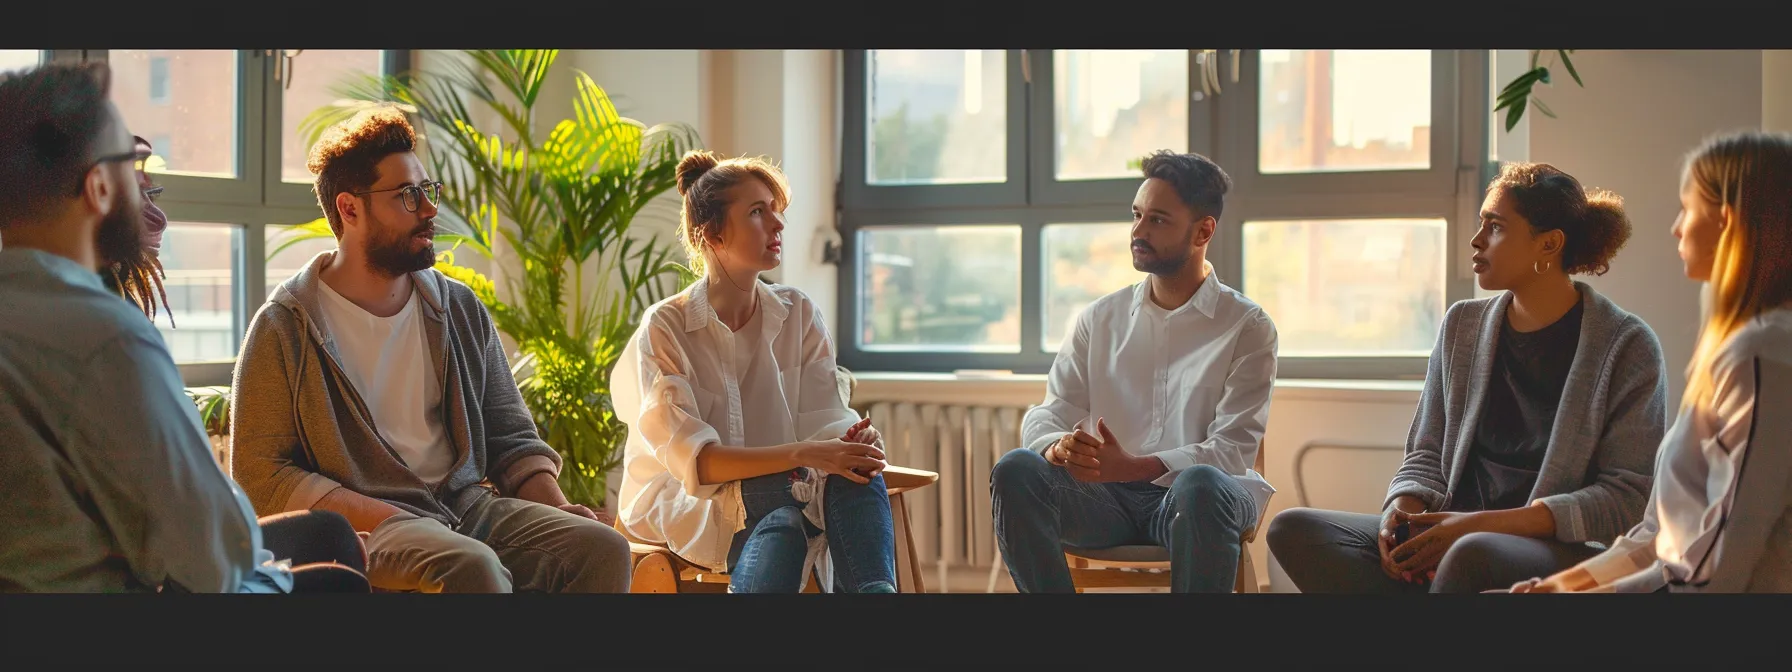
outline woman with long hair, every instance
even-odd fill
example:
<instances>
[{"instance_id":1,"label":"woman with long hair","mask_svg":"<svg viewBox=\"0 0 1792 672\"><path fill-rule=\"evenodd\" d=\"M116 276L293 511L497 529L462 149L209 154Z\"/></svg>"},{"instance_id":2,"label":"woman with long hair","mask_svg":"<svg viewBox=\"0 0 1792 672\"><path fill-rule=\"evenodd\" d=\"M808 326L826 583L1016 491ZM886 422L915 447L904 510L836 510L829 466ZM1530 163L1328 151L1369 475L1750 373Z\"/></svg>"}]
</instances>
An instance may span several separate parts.
<instances>
[{"instance_id":1,"label":"woman with long hair","mask_svg":"<svg viewBox=\"0 0 1792 672\"><path fill-rule=\"evenodd\" d=\"M1565 571L1512 585L1512 592L1792 592L1792 518L1785 503L1785 475L1756 482L1778 486L1748 490L1738 488L1755 452L1789 450L1787 436L1756 437L1757 416L1769 411L1756 396L1767 375L1792 365L1792 134L1751 131L1714 137L1692 152L1684 164L1680 192L1681 210L1672 228L1687 278L1706 283L1707 304L1695 352L1686 370L1687 385L1676 420L1660 446L1653 492L1643 521L1604 552ZM1756 459L1755 465L1786 462Z\"/></svg>"}]
</instances>

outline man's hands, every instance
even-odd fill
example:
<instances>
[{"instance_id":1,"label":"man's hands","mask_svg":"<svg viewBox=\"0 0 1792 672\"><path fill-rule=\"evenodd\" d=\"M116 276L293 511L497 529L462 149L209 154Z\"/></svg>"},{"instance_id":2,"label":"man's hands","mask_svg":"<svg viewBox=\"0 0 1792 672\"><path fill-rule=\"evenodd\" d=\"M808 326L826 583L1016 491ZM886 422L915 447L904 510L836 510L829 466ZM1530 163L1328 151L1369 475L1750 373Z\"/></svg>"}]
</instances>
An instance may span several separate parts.
<instances>
[{"instance_id":1,"label":"man's hands","mask_svg":"<svg viewBox=\"0 0 1792 672\"><path fill-rule=\"evenodd\" d=\"M1100 438L1085 431L1081 422L1046 451L1046 459L1052 464L1066 468L1074 478L1087 482L1130 482L1154 480L1166 472L1167 468L1160 459L1150 456L1138 457L1126 452L1105 424L1105 418L1098 418L1097 427Z\"/></svg>"},{"instance_id":2,"label":"man's hands","mask_svg":"<svg viewBox=\"0 0 1792 672\"><path fill-rule=\"evenodd\" d=\"M575 514L608 525L613 524L613 519L608 512L602 512L594 511L583 505L571 503L556 506L561 510Z\"/></svg>"}]
</instances>

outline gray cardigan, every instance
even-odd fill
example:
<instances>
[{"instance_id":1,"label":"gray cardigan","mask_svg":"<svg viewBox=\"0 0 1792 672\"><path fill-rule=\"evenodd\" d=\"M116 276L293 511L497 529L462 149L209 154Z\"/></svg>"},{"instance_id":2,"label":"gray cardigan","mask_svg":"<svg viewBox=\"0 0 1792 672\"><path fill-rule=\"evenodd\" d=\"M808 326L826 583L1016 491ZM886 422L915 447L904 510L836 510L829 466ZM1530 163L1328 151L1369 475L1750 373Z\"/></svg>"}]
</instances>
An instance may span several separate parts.
<instances>
[{"instance_id":1,"label":"gray cardigan","mask_svg":"<svg viewBox=\"0 0 1792 672\"><path fill-rule=\"evenodd\" d=\"M1666 429L1666 370L1660 345L1653 331L1639 318L1626 312L1582 282L1575 282L1584 303L1579 341L1547 446L1545 459L1530 498L1547 506L1555 518L1557 539L1564 542L1610 542L1641 521L1652 486L1656 453ZM1499 337L1511 294L1503 291L1499 296L1458 302L1447 311L1428 368L1424 390L1408 436L1404 461L1392 480L1383 509L1401 494L1417 496L1431 512L1446 508L1467 461L1490 381Z\"/></svg>"},{"instance_id":2,"label":"gray cardigan","mask_svg":"<svg viewBox=\"0 0 1792 672\"><path fill-rule=\"evenodd\" d=\"M513 496L522 483L542 471L558 476L562 458L538 437L533 418L518 390L492 319L472 290L431 268L410 274L422 298L423 326L436 372L442 382L444 422L457 458L449 476L433 486L415 475L376 430L365 401L343 373L334 338L320 319L320 272L334 251L321 253L303 269L276 289L251 321L235 370L231 419L231 471L260 515L307 509L338 486L455 527L477 501L492 492L481 484L488 479L500 496Z\"/></svg>"}]
</instances>

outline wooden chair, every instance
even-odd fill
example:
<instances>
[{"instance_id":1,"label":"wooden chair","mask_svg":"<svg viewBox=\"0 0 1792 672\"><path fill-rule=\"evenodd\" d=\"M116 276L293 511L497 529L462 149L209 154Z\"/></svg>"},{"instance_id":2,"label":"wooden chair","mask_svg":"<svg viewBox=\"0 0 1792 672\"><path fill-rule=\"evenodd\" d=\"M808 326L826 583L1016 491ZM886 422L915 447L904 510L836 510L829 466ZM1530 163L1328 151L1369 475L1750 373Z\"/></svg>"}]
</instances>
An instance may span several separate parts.
<instances>
[{"instance_id":1,"label":"wooden chair","mask_svg":"<svg viewBox=\"0 0 1792 672\"><path fill-rule=\"evenodd\" d=\"M1066 545L1065 552L1076 590L1080 593L1088 589L1111 588L1169 588L1171 584L1171 564L1168 548L1155 545L1131 545L1097 549L1080 548ZM1241 553L1237 568L1234 591L1240 593L1258 593L1260 589L1249 547L1268 516L1268 499L1255 525L1241 534ZM1260 474L1264 473L1264 446L1260 444L1253 468Z\"/></svg>"},{"instance_id":2,"label":"wooden chair","mask_svg":"<svg viewBox=\"0 0 1792 672\"><path fill-rule=\"evenodd\" d=\"M729 580L727 574L711 572L687 562L662 545L646 543L630 537L633 570L631 593L707 593L726 592ZM922 570L913 538L913 532L904 494L937 482L939 473L890 465L883 473L894 525L897 581L898 592L926 593ZM836 372L842 398L849 406L856 381L848 370L842 367ZM804 592L819 592L819 578L812 572ZM617 529L622 529L618 520Z\"/></svg>"}]
</instances>

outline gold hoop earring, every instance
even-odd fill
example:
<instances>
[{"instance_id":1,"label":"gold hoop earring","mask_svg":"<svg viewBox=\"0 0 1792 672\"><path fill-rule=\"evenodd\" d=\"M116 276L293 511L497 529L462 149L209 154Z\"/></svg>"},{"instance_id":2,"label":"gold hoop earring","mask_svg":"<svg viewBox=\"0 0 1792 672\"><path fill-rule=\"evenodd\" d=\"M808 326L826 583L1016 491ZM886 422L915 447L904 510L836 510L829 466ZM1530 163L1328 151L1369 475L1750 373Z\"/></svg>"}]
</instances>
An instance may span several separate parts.
<instances>
[{"instance_id":1,"label":"gold hoop earring","mask_svg":"<svg viewBox=\"0 0 1792 672\"><path fill-rule=\"evenodd\" d=\"M1551 262L1544 260L1540 260L1533 263L1533 271L1537 274L1542 274L1548 271L1551 267Z\"/></svg>"}]
</instances>

